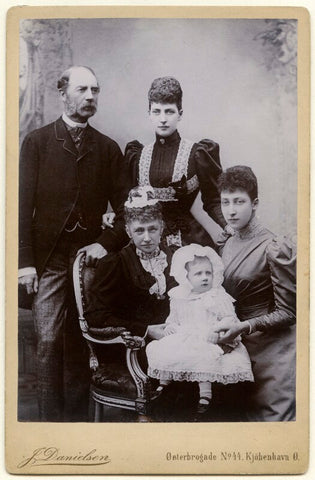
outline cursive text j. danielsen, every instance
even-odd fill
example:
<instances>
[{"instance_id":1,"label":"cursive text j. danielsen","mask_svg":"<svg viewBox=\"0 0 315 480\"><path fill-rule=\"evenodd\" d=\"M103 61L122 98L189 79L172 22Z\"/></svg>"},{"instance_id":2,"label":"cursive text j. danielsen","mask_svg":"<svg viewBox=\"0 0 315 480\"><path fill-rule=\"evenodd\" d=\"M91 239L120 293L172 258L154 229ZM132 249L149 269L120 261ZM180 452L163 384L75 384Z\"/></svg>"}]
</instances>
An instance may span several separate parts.
<instances>
[{"instance_id":1,"label":"cursive text j. danielsen","mask_svg":"<svg viewBox=\"0 0 315 480\"><path fill-rule=\"evenodd\" d=\"M63 453L56 447L41 447L34 450L31 455L23 460L18 464L18 468L29 466L33 467L47 465L62 465L85 466L105 465L111 461L107 454L98 454L96 449L86 452L79 452L75 454L67 454Z\"/></svg>"}]
</instances>

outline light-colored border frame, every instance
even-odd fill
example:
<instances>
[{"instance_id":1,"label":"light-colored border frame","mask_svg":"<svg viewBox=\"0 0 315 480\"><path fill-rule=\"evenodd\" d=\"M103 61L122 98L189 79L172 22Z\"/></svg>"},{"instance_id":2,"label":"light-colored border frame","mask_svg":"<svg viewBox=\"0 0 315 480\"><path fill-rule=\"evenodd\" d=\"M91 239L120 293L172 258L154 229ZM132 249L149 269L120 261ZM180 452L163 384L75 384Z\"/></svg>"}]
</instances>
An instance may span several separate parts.
<instances>
[{"instance_id":1,"label":"light-colored border frame","mask_svg":"<svg viewBox=\"0 0 315 480\"><path fill-rule=\"evenodd\" d=\"M309 203L310 93L310 32L308 11L302 8L262 7L152 7L19 7L9 11L7 19L7 139L6 278L7 290L6 321L6 463L9 473L32 474L67 474L182 474L229 474L233 473L262 474L292 474L305 472L308 463L309 407L308 397L309 385L308 379L309 361ZM298 314L297 347L298 354L297 389L297 421L287 423L260 423L142 424L45 424L16 422L17 403L17 364L11 360L17 357L17 249L18 124L18 60L19 19L24 18L93 18L97 17L187 18L298 18L298 233ZM45 464L41 467L20 469L17 465L38 447L56 445L63 455L74 455L81 451L85 453L96 448L99 455L109 455L111 462L104 465L75 466L71 465L53 466ZM168 462L165 457L168 451L175 453L206 454L222 452L254 452L283 454L288 453L291 461L259 461L252 463L242 461ZM298 453L299 460L293 460L294 451Z\"/></svg>"}]
</instances>

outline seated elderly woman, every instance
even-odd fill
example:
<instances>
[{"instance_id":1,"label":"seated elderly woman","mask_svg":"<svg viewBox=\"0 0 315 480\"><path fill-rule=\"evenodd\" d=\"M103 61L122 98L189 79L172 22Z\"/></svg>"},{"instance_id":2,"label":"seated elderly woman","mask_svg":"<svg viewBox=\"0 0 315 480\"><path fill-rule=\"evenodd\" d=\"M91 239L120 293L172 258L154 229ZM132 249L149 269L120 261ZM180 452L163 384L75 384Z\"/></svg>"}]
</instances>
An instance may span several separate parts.
<instances>
[{"instance_id":1,"label":"seated elderly woman","mask_svg":"<svg viewBox=\"0 0 315 480\"><path fill-rule=\"evenodd\" d=\"M158 338L162 335L162 330L159 324L163 324L169 313L169 301L166 292L177 284L169 274L172 250L165 246L159 246L164 225L162 217L161 205L155 197L152 187L136 187L130 191L128 199L125 204L125 214L126 230L131 242L118 253L111 253L101 259L97 267L94 281L91 290L91 302L86 317L89 326L100 328L109 326L114 327L124 327L134 335L143 337Z\"/></svg>"}]
</instances>

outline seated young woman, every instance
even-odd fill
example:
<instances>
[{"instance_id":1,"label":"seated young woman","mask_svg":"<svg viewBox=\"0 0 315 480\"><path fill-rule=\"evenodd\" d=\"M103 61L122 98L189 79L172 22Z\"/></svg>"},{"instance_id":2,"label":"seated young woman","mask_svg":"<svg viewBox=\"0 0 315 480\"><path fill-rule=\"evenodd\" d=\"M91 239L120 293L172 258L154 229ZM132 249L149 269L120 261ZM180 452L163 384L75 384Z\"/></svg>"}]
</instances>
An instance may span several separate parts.
<instances>
[{"instance_id":1,"label":"seated young woman","mask_svg":"<svg viewBox=\"0 0 315 480\"><path fill-rule=\"evenodd\" d=\"M130 191L128 199L125 204L124 211L127 233L130 238L130 243L117 253L110 253L99 261L91 290L91 300L86 317L89 327L124 327L134 335L153 338L160 338L162 331L158 324L164 323L169 313L169 300L166 292L176 285L174 278L169 276L170 268L170 263L174 249L161 245L161 239L164 225L161 205L154 196L154 190L150 187L136 187Z\"/></svg>"},{"instance_id":2,"label":"seated young woman","mask_svg":"<svg viewBox=\"0 0 315 480\"><path fill-rule=\"evenodd\" d=\"M203 245L215 245L211 237L212 231L216 231L226 223L222 215L217 183L218 177L222 171L219 156L219 146L216 142L206 139L196 143L192 141L181 137L177 129L178 123L183 116L182 101L183 94L180 83L174 77L162 77L154 80L148 93L149 107L149 116L155 132L155 141L148 145L144 146L136 140L127 144L125 154L129 175L130 185L133 187L137 185L144 186L149 185L153 186L156 197L162 202L165 225L163 238L168 245L182 246L192 243L197 243ZM212 230L204 229L201 225L211 223ZM194 203L197 197L199 201L198 208L194 208Z\"/></svg>"}]
</instances>

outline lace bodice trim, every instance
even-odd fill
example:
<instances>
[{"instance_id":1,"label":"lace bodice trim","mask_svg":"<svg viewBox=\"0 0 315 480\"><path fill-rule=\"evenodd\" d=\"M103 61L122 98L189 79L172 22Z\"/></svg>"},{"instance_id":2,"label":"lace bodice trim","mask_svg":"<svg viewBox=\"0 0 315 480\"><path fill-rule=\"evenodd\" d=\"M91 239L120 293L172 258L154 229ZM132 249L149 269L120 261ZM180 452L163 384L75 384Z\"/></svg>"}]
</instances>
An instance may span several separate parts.
<instances>
[{"instance_id":1,"label":"lace bodice trim","mask_svg":"<svg viewBox=\"0 0 315 480\"><path fill-rule=\"evenodd\" d=\"M194 143L192 141L185 139L181 139L180 142L176 158L172 178L172 183L180 181L184 175L187 177L189 157ZM139 185L141 186L150 185L149 175L152 158L154 143L145 146L142 150L139 162ZM170 186L169 187L161 188L153 187L157 198L162 201L174 201L176 190ZM188 193L191 193L199 187L199 181L197 175L195 175L190 179L186 183Z\"/></svg>"}]
</instances>

